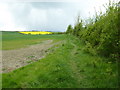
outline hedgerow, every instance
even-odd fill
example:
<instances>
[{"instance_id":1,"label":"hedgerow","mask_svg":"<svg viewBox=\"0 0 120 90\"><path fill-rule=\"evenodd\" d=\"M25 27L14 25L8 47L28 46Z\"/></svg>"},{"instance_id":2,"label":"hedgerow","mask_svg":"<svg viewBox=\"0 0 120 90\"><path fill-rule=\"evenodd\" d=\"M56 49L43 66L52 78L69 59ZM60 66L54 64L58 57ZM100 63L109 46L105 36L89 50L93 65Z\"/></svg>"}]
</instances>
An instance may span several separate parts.
<instances>
[{"instance_id":1,"label":"hedgerow","mask_svg":"<svg viewBox=\"0 0 120 90\"><path fill-rule=\"evenodd\" d=\"M70 28L73 26L69 25L67 31L65 32L73 35L77 37L83 42L84 42L85 46L84 50L87 52L89 52L93 54L94 55L98 55L106 57L109 57L110 59L111 60L116 61L118 57L118 52L119 46L118 46L120 42L119 38L119 34L118 29L120 28L119 25L120 21L119 20L118 14L120 14L119 9L119 3L109 2L109 3L106 8L106 12L104 13L100 12L99 15L96 13L95 17L91 19L91 18L87 20L90 20L86 22L89 22L84 25L83 24L83 20L79 18L81 17L79 16L78 15L77 22L74 27L75 28Z\"/></svg>"}]
</instances>

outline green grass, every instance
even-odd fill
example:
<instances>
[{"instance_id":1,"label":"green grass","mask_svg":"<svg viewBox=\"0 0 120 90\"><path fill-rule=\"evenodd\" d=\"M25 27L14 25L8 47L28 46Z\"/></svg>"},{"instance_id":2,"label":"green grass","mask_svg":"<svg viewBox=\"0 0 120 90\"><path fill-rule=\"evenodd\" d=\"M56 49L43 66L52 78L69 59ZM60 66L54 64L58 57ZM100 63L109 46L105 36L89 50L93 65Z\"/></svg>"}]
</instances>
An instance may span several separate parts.
<instances>
[{"instance_id":1,"label":"green grass","mask_svg":"<svg viewBox=\"0 0 120 90\"><path fill-rule=\"evenodd\" d=\"M54 48L51 48L52 52L53 53L50 53L44 58L36 62L34 62L28 65L13 71L9 73L6 73L2 74L2 78L3 82L2 81L3 88L113 88L117 87L117 64L115 63L106 62L107 60L107 58L105 58L97 56L92 56L91 54L87 53L86 54L83 50L84 45L76 38L72 36L66 35L64 36L67 37L62 40L66 41L61 43L61 44L54 46ZM56 34L56 38L57 38L61 37L59 35L57 36ZM52 37L51 35L51 38L54 38L54 36Z\"/></svg>"},{"instance_id":2,"label":"green grass","mask_svg":"<svg viewBox=\"0 0 120 90\"><path fill-rule=\"evenodd\" d=\"M2 74L0 74L0 90L2 89Z\"/></svg>"},{"instance_id":3,"label":"green grass","mask_svg":"<svg viewBox=\"0 0 120 90\"><path fill-rule=\"evenodd\" d=\"M51 35L28 35L20 34L17 32L2 32L2 49L0 46L0 49L5 50L16 49L25 47L29 45L34 44L41 43L42 41L51 39L55 41L53 42L56 42L64 39L65 37L65 35L55 35L57 34Z\"/></svg>"}]
</instances>

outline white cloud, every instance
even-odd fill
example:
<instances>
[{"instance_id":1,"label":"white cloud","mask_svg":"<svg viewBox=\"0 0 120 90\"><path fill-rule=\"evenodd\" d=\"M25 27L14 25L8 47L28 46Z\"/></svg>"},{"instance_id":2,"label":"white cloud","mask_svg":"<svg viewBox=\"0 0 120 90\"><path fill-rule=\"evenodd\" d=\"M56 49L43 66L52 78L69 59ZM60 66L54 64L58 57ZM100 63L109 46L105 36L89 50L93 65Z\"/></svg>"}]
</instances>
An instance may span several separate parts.
<instances>
[{"instance_id":1,"label":"white cloud","mask_svg":"<svg viewBox=\"0 0 120 90\"><path fill-rule=\"evenodd\" d=\"M8 4L2 3L0 3L0 30L10 31L9 30L15 31L20 30L25 30L25 28L21 27L16 27L15 21L13 16L11 12L10 12L8 8L9 8Z\"/></svg>"},{"instance_id":2,"label":"white cloud","mask_svg":"<svg viewBox=\"0 0 120 90\"><path fill-rule=\"evenodd\" d=\"M0 4L0 24L2 24L0 27L0 29L4 29L5 28L6 30L7 26L9 28L13 28L14 27L14 23L13 18L10 12L9 12L7 4Z\"/></svg>"},{"instance_id":3,"label":"white cloud","mask_svg":"<svg viewBox=\"0 0 120 90\"><path fill-rule=\"evenodd\" d=\"M35 3L31 2L27 0L24 0L27 2L8 2L0 3L0 30L15 30L13 31L22 30L33 30L31 29L40 30L44 30L61 31L65 31L66 28L68 24L70 24L74 25L75 21L76 18L79 12L80 12L81 17L84 19L89 17L89 12L92 17L95 13L95 8L97 12L101 10L100 9L103 11L105 11L105 9L103 6L103 4L105 4L109 2L109 0L61 0L63 1L59 0L55 1L58 3L53 2L51 2L55 0L44 0L49 3L45 3L41 2ZM117 0L111 0L114 1L119 1ZM15 0L13 1L17 1L19 0ZM62 2L64 3L59 3ZM43 0L39 0L41 1Z\"/></svg>"},{"instance_id":4,"label":"white cloud","mask_svg":"<svg viewBox=\"0 0 120 90\"><path fill-rule=\"evenodd\" d=\"M37 23L37 25L41 24L41 26L47 23L47 15L46 10L39 9L33 8L32 7L30 14L29 12L29 17L28 17L31 21L31 23L34 27Z\"/></svg>"}]
</instances>

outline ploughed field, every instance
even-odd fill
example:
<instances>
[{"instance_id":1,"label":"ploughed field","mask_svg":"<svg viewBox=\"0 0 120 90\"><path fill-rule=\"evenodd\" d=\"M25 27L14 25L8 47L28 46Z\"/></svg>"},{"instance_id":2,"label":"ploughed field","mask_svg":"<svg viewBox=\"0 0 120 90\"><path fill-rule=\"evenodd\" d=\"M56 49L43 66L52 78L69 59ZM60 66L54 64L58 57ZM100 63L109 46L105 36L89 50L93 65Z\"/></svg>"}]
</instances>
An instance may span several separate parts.
<instances>
[{"instance_id":1,"label":"ploughed field","mask_svg":"<svg viewBox=\"0 0 120 90\"><path fill-rule=\"evenodd\" d=\"M0 50L2 53L2 60L1 65L2 63L2 69L1 73L2 77L2 87L5 88L98 88L96 87L103 88L107 88L105 87L112 88L117 87L117 64L109 62L106 62L107 58L96 56L94 56L88 53L84 52L84 44L79 40L73 36L62 34L41 35L29 35L20 34L17 32L2 32L2 48L0 48Z\"/></svg>"}]
</instances>

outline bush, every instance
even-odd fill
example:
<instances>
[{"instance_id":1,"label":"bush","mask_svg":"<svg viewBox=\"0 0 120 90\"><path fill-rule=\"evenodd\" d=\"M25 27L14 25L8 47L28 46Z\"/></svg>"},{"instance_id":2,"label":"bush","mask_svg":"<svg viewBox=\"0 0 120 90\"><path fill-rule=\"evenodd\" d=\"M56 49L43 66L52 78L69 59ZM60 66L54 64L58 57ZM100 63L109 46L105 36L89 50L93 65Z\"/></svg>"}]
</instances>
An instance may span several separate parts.
<instances>
[{"instance_id":1,"label":"bush","mask_svg":"<svg viewBox=\"0 0 120 90\"><path fill-rule=\"evenodd\" d=\"M85 46L84 50L87 52L89 52L95 55L97 54L102 56L112 58L113 60L117 60L118 54L118 49L120 41L118 36L119 36L118 32L118 28L120 28L119 25L120 22L118 18L119 10L118 3L110 2L106 9L106 13L102 14L102 13L101 11L99 15L97 15L97 12L95 18L92 19L90 18L87 24L83 27L82 19L81 22L78 15L78 21L74 27L73 31L72 33L71 27L73 26L68 26L69 31L68 29L66 32L67 34L68 32L76 36L82 41L84 42L86 46Z\"/></svg>"}]
</instances>

